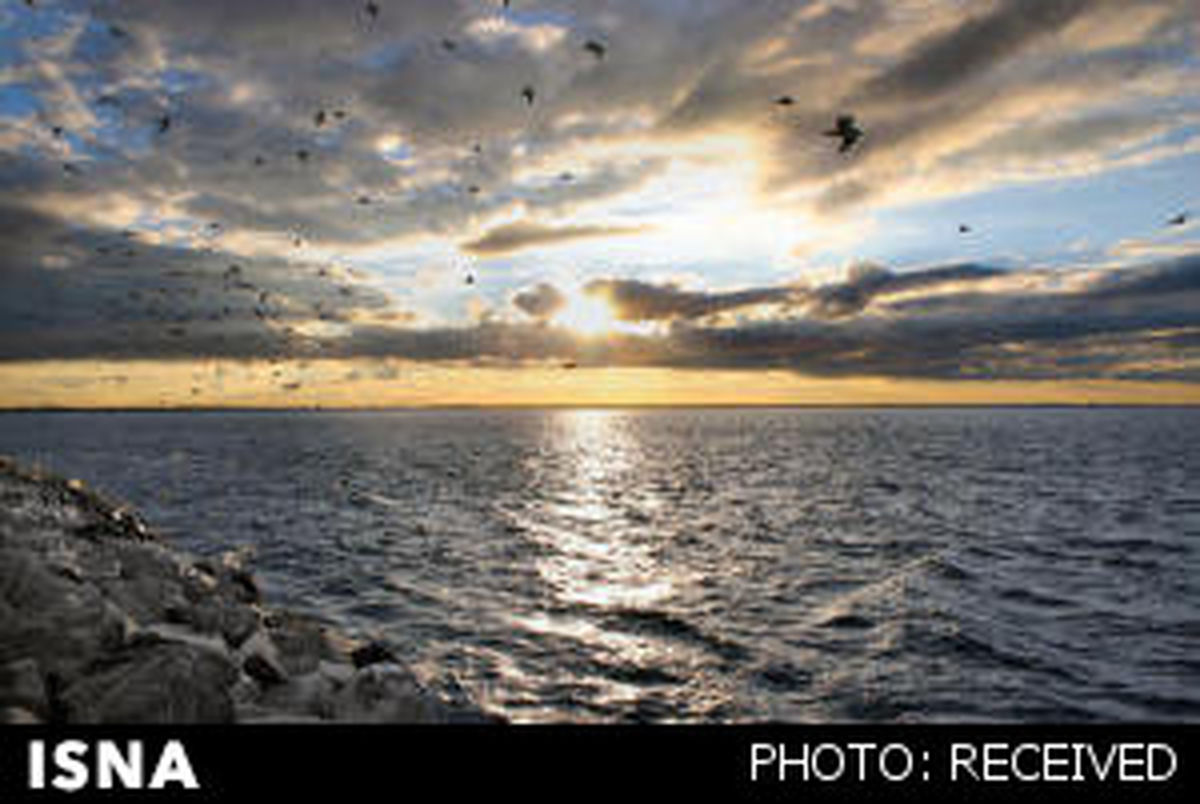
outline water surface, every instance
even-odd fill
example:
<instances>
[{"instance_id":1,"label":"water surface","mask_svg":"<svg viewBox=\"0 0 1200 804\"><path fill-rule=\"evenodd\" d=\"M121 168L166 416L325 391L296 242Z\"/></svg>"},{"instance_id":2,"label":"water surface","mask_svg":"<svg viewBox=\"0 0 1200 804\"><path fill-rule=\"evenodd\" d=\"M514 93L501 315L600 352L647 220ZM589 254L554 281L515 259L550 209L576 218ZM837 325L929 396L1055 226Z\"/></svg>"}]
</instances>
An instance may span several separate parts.
<instances>
[{"instance_id":1,"label":"water surface","mask_svg":"<svg viewBox=\"0 0 1200 804\"><path fill-rule=\"evenodd\" d=\"M0 451L76 477L137 505L157 528L192 552L207 554L253 544L270 600L323 615L352 631L384 638L433 685L467 693L517 721L1184 720L1200 714L1200 409L1044 409L816 410L770 410L93 413L0 414Z\"/></svg>"}]
</instances>

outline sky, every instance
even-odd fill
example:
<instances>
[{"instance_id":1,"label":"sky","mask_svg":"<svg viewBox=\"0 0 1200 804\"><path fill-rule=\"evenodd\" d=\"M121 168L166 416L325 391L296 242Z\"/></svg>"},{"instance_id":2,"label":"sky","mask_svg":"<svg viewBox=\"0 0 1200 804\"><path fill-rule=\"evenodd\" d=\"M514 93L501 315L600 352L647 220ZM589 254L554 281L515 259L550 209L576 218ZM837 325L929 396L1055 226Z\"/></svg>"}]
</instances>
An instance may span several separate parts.
<instances>
[{"instance_id":1,"label":"sky","mask_svg":"<svg viewBox=\"0 0 1200 804\"><path fill-rule=\"evenodd\" d=\"M509 0L118 0L0 0L0 407L406 406L447 405L1200 403L1200 20L1194 0ZM846 146L829 132L848 114L862 136Z\"/></svg>"}]
</instances>

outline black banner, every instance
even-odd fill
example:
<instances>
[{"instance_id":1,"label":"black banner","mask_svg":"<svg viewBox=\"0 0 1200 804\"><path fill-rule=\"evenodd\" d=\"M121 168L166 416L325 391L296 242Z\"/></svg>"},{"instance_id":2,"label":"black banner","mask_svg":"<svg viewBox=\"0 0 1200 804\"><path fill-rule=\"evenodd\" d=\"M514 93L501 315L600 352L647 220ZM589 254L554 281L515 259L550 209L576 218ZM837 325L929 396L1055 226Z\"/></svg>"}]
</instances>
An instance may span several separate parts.
<instances>
[{"instance_id":1,"label":"black banner","mask_svg":"<svg viewBox=\"0 0 1200 804\"><path fill-rule=\"evenodd\" d=\"M274 801L364 793L407 799L519 796L519 800L566 800L603 794L622 801L698 795L703 801L860 801L879 800L1061 801L1064 797L1092 801L1191 801L1198 786L1200 725L1148 724L1052 726L769 725L753 726L311 726L273 725L226 727L10 727L0 730L0 799L5 801L59 798L125 800L169 798L198 801L230 801L262 796Z\"/></svg>"}]
</instances>

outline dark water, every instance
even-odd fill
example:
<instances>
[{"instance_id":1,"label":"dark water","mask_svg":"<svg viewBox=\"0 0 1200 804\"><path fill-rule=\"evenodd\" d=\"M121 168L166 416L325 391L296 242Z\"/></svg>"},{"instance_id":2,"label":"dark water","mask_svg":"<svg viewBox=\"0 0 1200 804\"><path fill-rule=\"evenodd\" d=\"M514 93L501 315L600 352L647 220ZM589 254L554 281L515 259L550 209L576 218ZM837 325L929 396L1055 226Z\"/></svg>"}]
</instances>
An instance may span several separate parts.
<instances>
[{"instance_id":1,"label":"dark water","mask_svg":"<svg viewBox=\"0 0 1200 804\"><path fill-rule=\"evenodd\" d=\"M460 686L490 708L522 721L945 720L1196 720L1200 709L1200 410L732 410L326 413L0 414L0 450L85 480L140 507L154 525L194 552L212 553L251 543L274 601L321 613L354 631L384 637L433 685Z\"/></svg>"}]
</instances>

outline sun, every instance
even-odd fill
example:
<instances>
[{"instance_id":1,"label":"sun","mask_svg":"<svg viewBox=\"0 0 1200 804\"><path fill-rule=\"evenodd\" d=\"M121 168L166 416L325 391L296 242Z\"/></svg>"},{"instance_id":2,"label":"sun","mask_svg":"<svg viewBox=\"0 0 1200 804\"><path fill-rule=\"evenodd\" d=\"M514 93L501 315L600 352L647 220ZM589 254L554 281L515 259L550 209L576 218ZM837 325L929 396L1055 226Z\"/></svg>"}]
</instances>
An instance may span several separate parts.
<instances>
[{"instance_id":1,"label":"sun","mask_svg":"<svg viewBox=\"0 0 1200 804\"><path fill-rule=\"evenodd\" d=\"M567 304L554 318L560 325L581 335L594 336L609 334L617 329L619 322L612 307L605 299L580 291L569 296Z\"/></svg>"}]
</instances>

